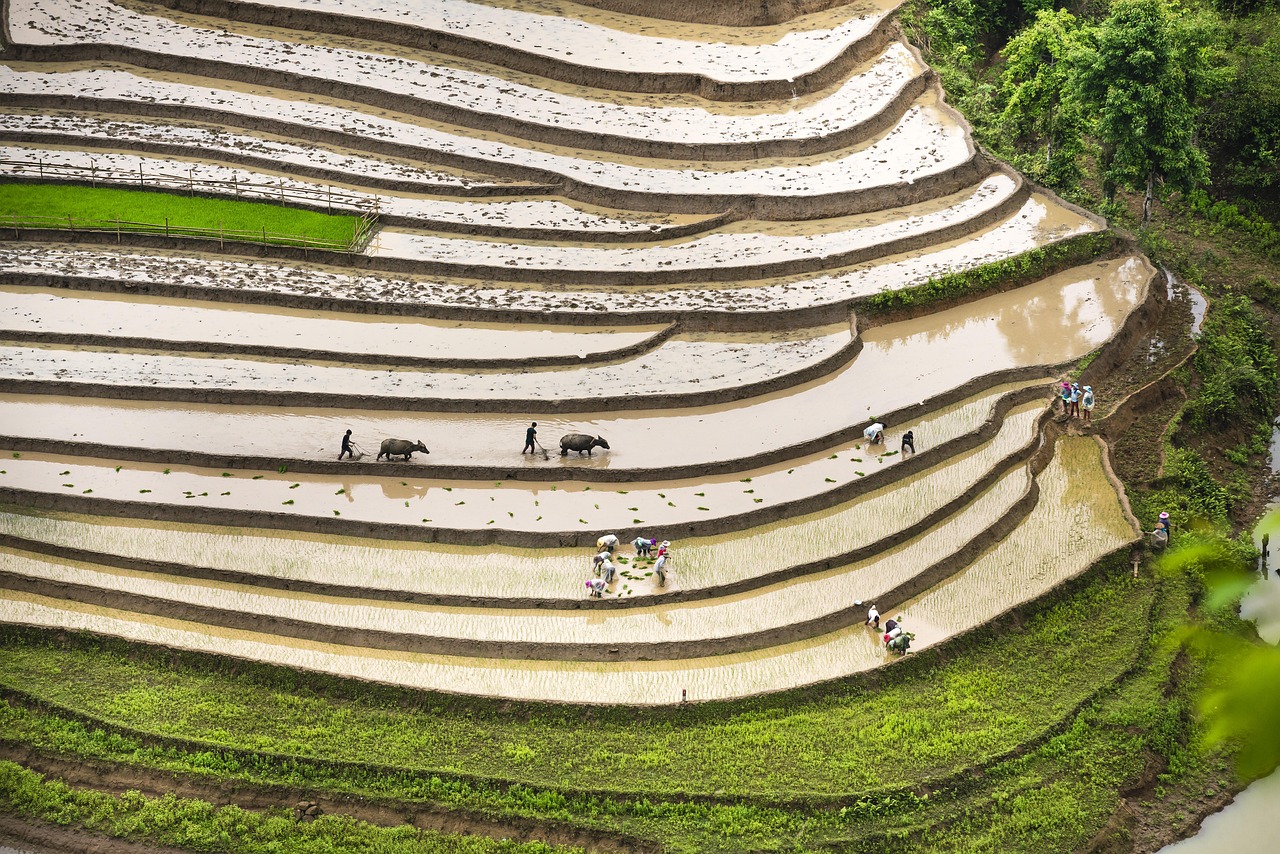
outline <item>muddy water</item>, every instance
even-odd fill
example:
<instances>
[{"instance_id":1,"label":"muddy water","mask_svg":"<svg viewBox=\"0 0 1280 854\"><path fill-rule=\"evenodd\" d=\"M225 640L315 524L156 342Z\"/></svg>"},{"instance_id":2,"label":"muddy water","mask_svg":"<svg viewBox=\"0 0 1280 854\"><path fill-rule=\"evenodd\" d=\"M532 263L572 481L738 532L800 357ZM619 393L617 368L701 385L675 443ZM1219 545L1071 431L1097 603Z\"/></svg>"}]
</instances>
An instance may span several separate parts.
<instances>
[{"instance_id":1,"label":"muddy water","mask_svg":"<svg viewBox=\"0 0 1280 854\"><path fill-rule=\"evenodd\" d=\"M678 703L684 691L689 701L721 699L780 690L872 668L888 660L877 639L862 627L763 651L676 662L580 663L475 659L390 652L294 640L251 632L233 631L0 590L0 620L14 624L63 627L187 649L429 690L533 700L599 704L663 705Z\"/></svg>"},{"instance_id":2,"label":"muddy water","mask_svg":"<svg viewBox=\"0 0 1280 854\"><path fill-rule=\"evenodd\" d=\"M661 325L626 327L569 327L484 324L314 311L255 306L231 306L225 303L129 295L99 294L17 286L0 286L0 332L15 331L145 338L177 342L196 341L235 345L286 347L337 352L474 361L568 356L591 357L639 344L662 331Z\"/></svg>"},{"instance_id":3,"label":"muddy water","mask_svg":"<svg viewBox=\"0 0 1280 854\"><path fill-rule=\"evenodd\" d=\"M422 688L524 699L597 703L661 704L677 702L685 690L689 700L721 699L788 688L872 668L889 660L875 636L861 625L816 638L756 652L682 661L634 662L611 664L473 659L385 652L294 640L241 631L231 631L5 591L0 595L5 622L84 629L139 640ZM1039 554L1044 541L1041 526L1072 520L1095 524L1105 532L1077 540L1066 570L1051 570L1059 580L1125 539L1114 519L1123 519L1114 491L1103 492L1096 481L1068 484L1063 481L1054 493L1059 510L1036 516L1022 525L1006 543L1023 543L1022 548L1006 545L999 573L980 580L974 569L902 609L908 629L917 634L917 647L941 641L952 631L987 620L1006 607L1033 596L1055 583L1028 551ZM1095 447L1070 450L1073 465L1086 465ZM985 555L979 564L995 565L995 559ZM1064 443L1090 443L1090 439L1068 439ZM1027 530L1035 532L1023 540L1018 535ZM1008 585L1005 593L992 591Z\"/></svg>"},{"instance_id":4,"label":"muddy water","mask_svg":"<svg viewBox=\"0 0 1280 854\"><path fill-rule=\"evenodd\" d=\"M978 217L1000 206L1018 187L1010 176L998 173L987 178L975 188L915 206L879 212L871 216L841 218L799 223L741 223L706 234L630 247L595 246L584 243L558 245L524 244L493 240L466 240L396 228L382 228L365 250L365 254L547 271L581 269L605 272L647 272L685 269L696 275L708 268L740 267L744 268L842 254L929 232Z\"/></svg>"},{"instance_id":5,"label":"muddy water","mask_svg":"<svg viewBox=\"0 0 1280 854\"><path fill-rule=\"evenodd\" d=\"M252 68L273 68L314 78L364 86L473 113L505 116L539 126L595 133L606 127L611 134L644 139L700 144L759 142L820 136L852 127L883 109L922 68L904 44L892 45L879 60L824 97L795 110L788 101L775 106L776 112L729 113L700 106L676 106L651 96L652 105L609 101L601 91L559 85L548 88L545 81L516 81L496 69L469 63L442 63L432 54L363 40L251 25L170 12L161 18L101 0L64 0L68 8L57 9L43 17L29 8L16 9L20 42L54 38L58 32L67 40L146 48L163 42L170 54L229 62Z\"/></svg>"},{"instance_id":6,"label":"muddy water","mask_svg":"<svg viewBox=\"0 0 1280 854\"><path fill-rule=\"evenodd\" d=\"M23 458L7 460L0 484L82 495L87 488L98 498L217 507L256 507L274 512L342 517L439 527L438 507L450 514L441 518L456 527L487 527L486 516L501 527L525 530L584 530L600 532L630 526L630 510L610 519L604 511L591 509L586 522L549 515L552 510L581 507L600 494L586 490L492 490L487 501L466 502L462 490L383 480L379 492L352 483L334 484L280 475L218 478L156 467L85 465L73 459ZM943 504L963 494L997 462L1028 441L1040 405L1033 404L1012 413L996 439L965 455L836 507L738 533L680 540L671 564L674 588L711 587L832 557L878 540L918 521ZM199 555L214 566L301 577L352 585L467 595L580 598L590 550L519 551L423 546L414 551L394 550L394 557L360 558L355 565L385 567L385 583L375 571L351 578L325 554L287 534L270 547L254 545L252 560L234 556L245 541L234 536L210 539L211 551ZM101 527L38 516L9 516L4 523L13 533L114 552L123 532L116 526ZM194 559L180 548L172 553L126 539L125 554L186 563ZM635 569L610 592L623 597L653 592L654 579ZM706 515L686 504L666 512L677 520ZM639 494L651 506L677 494L663 490ZM147 539L159 545L171 535L152 533ZM634 500L630 493L616 493L613 502ZM569 491L567 503L554 500ZM663 536L656 525L649 535Z\"/></svg>"},{"instance_id":7,"label":"muddy water","mask_svg":"<svg viewBox=\"0 0 1280 854\"><path fill-rule=\"evenodd\" d=\"M116 386L137 386L141 376L151 388L251 390L288 393L360 395L404 399L494 400L593 399L604 394L618 398L707 392L775 379L822 362L851 346L852 334L847 322L817 329L746 335L686 334L671 338L652 349L608 364L494 369L461 368L431 370L405 367L381 368L296 362L292 360L211 355L174 355L140 352L114 352L70 346L0 346L0 377L58 380L73 377L79 382Z\"/></svg>"},{"instance_id":8,"label":"muddy water","mask_svg":"<svg viewBox=\"0 0 1280 854\"><path fill-rule=\"evenodd\" d=\"M358 184L362 177L404 181L408 185L422 190L428 186L473 188L488 186L514 189L526 186L526 182L441 167L426 168L399 158L374 155L337 146L320 146L302 143L269 134L252 134L191 122L152 122L136 118L108 117L86 113L58 115L29 110L0 111L0 131L17 134L25 133L64 136L72 140L90 139L95 141L156 143L253 156L278 162L286 172L291 164L317 167L347 175L349 181Z\"/></svg>"},{"instance_id":9,"label":"muddy water","mask_svg":"<svg viewBox=\"0 0 1280 854\"><path fill-rule=\"evenodd\" d=\"M823 435L966 384L993 371L1025 365L1052 364L1081 357L1108 339L1143 297L1150 269L1142 259L1130 258L1077 268L1028 286L906 323L891 324L869 331L858 359L836 373L792 389L734 404L661 411L585 414L570 418L546 418L532 411L546 439L574 430L605 436L613 450L590 461L557 457L550 465L596 464L619 468L661 467L747 457ZM335 455L336 438L349 428L369 443L387 436L422 438L431 449L433 464L544 464L519 457L522 418L487 415L427 415L411 417L316 410L279 411L266 408L40 401L7 396L0 403L0 420L10 434L73 438L90 436L98 442L285 457Z\"/></svg>"},{"instance_id":10,"label":"muddy water","mask_svg":"<svg viewBox=\"0 0 1280 854\"><path fill-rule=\"evenodd\" d=\"M384 110L355 111L343 102L254 86L235 86L227 82L212 90L200 79L160 73L136 74L129 70L107 67L51 73L51 67L18 64L0 67L0 92L121 98L216 109L394 141L427 150L498 164L516 164L561 176L579 183L622 192L655 192L690 196L751 195L797 198L912 183L925 176L947 172L971 156L963 128L931 91L918 98L890 132L865 144L830 154L709 164L691 161L645 159L612 155L606 160L596 153L514 139L478 131L459 129Z\"/></svg>"},{"instance_id":11,"label":"muddy water","mask_svg":"<svg viewBox=\"0 0 1280 854\"><path fill-rule=\"evenodd\" d=\"M342 577L345 566L387 566L394 584L425 592L476 592L467 584L485 584L477 595L527 596L579 594L573 586L582 560L580 552L499 550L498 560L518 571L498 575L481 571L493 556L486 550L472 551L450 547L408 547L400 544L323 538L316 547L292 534L280 533L281 545L274 549L234 529L170 529L162 525L135 542L130 529L105 519L77 521L59 515L1 517L6 528L27 536L94 550L164 561L183 561L184 550L177 542L210 539L209 552L200 551L201 560L221 569L262 564L264 552L273 554L267 573L292 571L293 565L316 567L313 579ZM722 514L746 511L827 491L897 462L898 430L890 429L885 454L865 453L854 443L783 463L717 478L630 485L628 490L600 485L590 491L585 484L538 485L513 483L483 489L473 482L430 483L438 492L467 494L443 505L439 523L445 525L458 500L468 501L463 507L489 506L488 498L501 490L504 499L523 489L525 507L560 508L552 517L577 521L589 504L598 504L629 526L642 506L646 514L667 513L678 519L698 505L717 508L707 513ZM997 398L1026 384L1008 384L917 420L912 426L920 447L942 443L976 429L990 414ZM339 505L411 499L429 484L386 478L375 484L343 477L335 487L342 490ZM219 477L217 493L227 491L224 480ZM450 566L462 566L463 572L451 572ZM488 589L491 582L501 583L501 588ZM764 565L765 569L777 568L775 561ZM241 482L254 475L240 474ZM175 542L171 551L163 544Z\"/></svg>"},{"instance_id":12,"label":"muddy water","mask_svg":"<svg viewBox=\"0 0 1280 854\"><path fill-rule=\"evenodd\" d=\"M908 629L950 635L990 619L995 614L1038 595L1080 572L1103 555L1138 536L1124 514L1117 493L1104 472L1099 445L1088 437L1059 438L1053 461L1038 478L1041 488L1040 501L1027 519L1011 535L978 558L967 570L898 609L906 616Z\"/></svg>"},{"instance_id":13,"label":"muddy water","mask_svg":"<svg viewBox=\"0 0 1280 854\"><path fill-rule=\"evenodd\" d=\"M602 234L650 234L657 229L700 221L699 216L589 211L585 207L547 199L525 200L486 199L455 201L407 192L372 192L357 185L339 182L322 183L291 176L286 172L221 165L199 158L167 158L101 150L87 151L44 146L0 145L0 159L24 162L0 167L0 173L26 177L51 175L50 167L95 168L99 184L136 188L140 186L187 190L190 181L209 182L201 189L239 198L278 202L283 192L299 193L314 204L331 206L337 212L374 211L387 215L454 224L481 224L493 228L581 231L584 238ZM145 173L144 183L138 180L139 171ZM462 247L469 242L453 238Z\"/></svg>"},{"instance_id":14,"label":"muddy water","mask_svg":"<svg viewBox=\"0 0 1280 854\"><path fill-rule=\"evenodd\" d=\"M618 611L529 611L508 609L423 607L273 591L127 571L16 552L4 553L6 571L31 577L138 594L177 603L195 602L212 607L329 625L413 635L550 644L688 642L714 637L727 637L812 620L875 598L946 556L960 544L996 521L1027 489L1028 475L1023 468L1004 478L951 521L874 560L813 577L714 600ZM616 583L617 593L646 583L643 577L651 572L621 564L622 578Z\"/></svg>"},{"instance_id":15,"label":"muddy water","mask_svg":"<svg viewBox=\"0 0 1280 854\"><path fill-rule=\"evenodd\" d=\"M778 470L722 484L718 490L704 481L677 481L633 490L595 489L583 484L548 485L517 483L479 487L467 481L405 481L395 477L346 481L324 476L235 473L111 461L86 462L80 458L22 454L20 459L8 459L0 483L11 487L66 494L93 494L96 498L257 510L315 516L337 516L360 521L406 524L448 529L556 531L626 529L640 524L673 525L692 519L711 519L761 507L767 495L771 505L800 492L816 495L840 483L857 480L861 471L881 467L866 465L867 451L856 450L813 464L815 471L803 472L796 488L789 484L797 469ZM994 462L1028 439L1028 426L1043 406L1036 402L1016 411L1002 439L910 481L922 481L909 517L934 508L933 493L952 494L952 477L966 483L982 474L984 462ZM858 530L868 534L884 525L902 523L892 516L879 525L869 523ZM826 554L839 553L836 543L823 541L814 545ZM901 492L899 483L876 492L877 496ZM824 469L838 469L841 478L818 477ZM744 555L736 561L746 572L753 562Z\"/></svg>"},{"instance_id":16,"label":"muddy water","mask_svg":"<svg viewBox=\"0 0 1280 854\"><path fill-rule=\"evenodd\" d=\"M0 246L0 260L16 272L46 275L72 268L88 278L106 278L141 283L171 282L235 291L377 301L528 312L554 311L584 314L602 312L651 312L657 299L670 311L771 311L810 307L922 284L935 277L1016 256L1021 252L1075 235L1098 230L1099 224L1074 214L1067 225L1054 226L1070 212L1035 195L1017 213L997 225L927 250L900 254L821 274L772 279L750 288L721 283L652 287L623 287L604 289L539 287L535 285L501 286L453 278L364 274L315 265L236 262L195 253L72 248L61 246L24 246L17 250ZM1136 277L1144 269L1140 263L1130 268Z\"/></svg>"},{"instance_id":17,"label":"muddy water","mask_svg":"<svg viewBox=\"0 0 1280 854\"><path fill-rule=\"evenodd\" d=\"M897 0L872 0L859 6L845 6L797 18L780 26L741 28L684 23L615 14L566 3L540 2L494 5L457 0L428 4L388 5L375 0L341 0L327 5L326 11L460 35L575 65L642 73L696 74L727 82L794 78L823 66L869 32L882 17L897 5ZM270 5L306 8L306 0L272 0Z\"/></svg>"}]
</instances>

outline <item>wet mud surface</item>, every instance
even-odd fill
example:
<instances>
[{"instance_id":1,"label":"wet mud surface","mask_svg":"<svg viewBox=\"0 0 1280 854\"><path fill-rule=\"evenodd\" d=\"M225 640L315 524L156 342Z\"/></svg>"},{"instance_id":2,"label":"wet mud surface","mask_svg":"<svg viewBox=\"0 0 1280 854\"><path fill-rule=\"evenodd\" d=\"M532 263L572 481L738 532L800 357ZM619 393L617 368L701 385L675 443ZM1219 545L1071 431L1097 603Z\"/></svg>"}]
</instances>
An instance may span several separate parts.
<instances>
[{"instance_id":1,"label":"wet mud surface","mask_svg":"<svg viewBox=\"0 0 1280 854\"><path fill-rule=\"evenodd\" d=\"M761 651L674 662L579 663L560 661L502 661L501 666L479 659L360 649L211 627L77 603L59 603L41 596L5 591L1 594L13 622L81 628L187 648L214 649L229 655L439 690L566 702L677 703L682 690L693 700L727 698L829 679L881 665L890 660L872 631L861 625ZM1077 454L1073 441L1090 446L1073 461L1085 468L1059 475L1052 463L1045 473L1046 487L1037 508L1019 530L1032 531L1037 538L1046 522L1077 533L1072 539L1074 560L1047 562L1008 561L1006 554L975 566L1000 567L1002 594L977 600L954 596L975 570L901 608L908 629L917 634L916 646L927 646L993 617L1087 567L1093 561L1133 537L1115 491L1103 474L1100 481L1089 473L1088 461L1102 459L1098 446L1088 439L1063 440L1065 454ZM1018 549L1017 532L994 549Z\"/></svg>"},{"instance_id":2,"label":"wet mud surface","mask_svg":"<svg viewBox=\"0 0 1280 854\"><path fill-rule=\"evenodd\" d=\"M1131 249L958 305L918 306L860 327L852 309L870 297L1056 244L1076 247L1107 226L982 156L928 69L891 20L896 0L840 5L817 0L744 11L712 24L633 15L649 1L447 0L431 3L192 0L11 0L1 86L0 157L11 180L87 180L181 192L204 180L243 196L324 191L324 208L378 210L381 228L362 255L106 235L0 234L0 602L4 622L70 629L416 688L547 702L656 704L744 697L862 673L895 660L862 621L868 603L905 620L918 649L948 642L1068 580L1136 536L1100 443L1049 423L1047 380L1093 353L1087 375L1108 399L1144 369L1163 374L1184 350L1146 260ZM623 539L601 599L587 597L595 537L611 531ZM665 584L629 541L638 536L673 541ZM423 442L413 461L373 460L385 437ZM582 432L608 442L589 456L558 454L560 435ZM1152 386L1107 423L1159 412L1162 390ZM339 464L336 446L348 429L365 456ZM518 453L532 421L548 453ZM879 419L887 442L871 445L862 429Z\"/></svg>"},{"instance_id":3,"label":"wet mud surface","mask_svg":"<svg viewBox=\"0 0 1280 854\"><path fill-rule=\"evenodd\" d=\"M585 400L590 405L603 396L616 398L670 396L736 389L745 397L752 386L832 360L849 351L854 342L848 324L790 333L745 335L683 334L667 339L651 350L609 364L502 370L471 367L456 371L397 368L348 367L341 364L298 364L283 360L128 352L105 352L101 347L0 345L0 386L7 379L41 382L72 381L82 386L146 389L157 398L189 398L191 390L226 390L200 398L232 400L250 390L280 404L314 402L324 406L325 398L410 400L428 398L428 407L447 409L446 401L492 401L524 401L519 409L534 408L543 396L561 400ZM143 397L143 392L108 396Z\"/></svg>"},{"instance_id":4,"label":"wet mud surface","mask_svg":"<svg viewBox=\"0 0 1280 854\"><path fill-rule=\"evenodd\" d=\"M96 44L116 49L121 57L145 64L185 62L186 70L250 82L261 82L268 71L287 78L292 89L341 96L523 138L663 156L677 152L705 158L738 159L769 153L810 153L850 144L897 118L894 108L903 97L920 94L923 66L903 43L893 43L831 91L805 98L775 101L772 110L705 103L685 106L651 98L649 103L626 103L592 88L548 87L545 80L523 81L493 75L494 68L468 63L442 63L439 56L377 42L251 25L176 13L164 18L147 13L155 7L94 0L72 0L28 5L18 0L12 14L22 24L14 29L14 39L21 45L51 46ZM168 49L155 57L157 43Z\"/></svg>"},{"instance_id":5,"label":"wet mud surface","mask_svg":"<svg viewBox=\"0 0 1280 854\"><path fill-rule=\"evenodd\" d=\"M536 531L585 530L587 541L613 529L633 540L636 512L655 514L640 530L645 537L668 538L685 529L694 502L720 505L719 511L694 511L713 520L728 513L765 512L772 506L840 489L835 478L816 476L842 468L845 481L856 483L859 451L811 462L813 473L799 468L748 473L753 476L720 485L676 482L634 490L560 489L497 486L485 491L474 486L386 481L358 486L350 481L330 495L331 482L270 474L258 480L197 475L155 467L71 466L72 460L17 459L6 463L0 484L39 490L38 473L45 472L66 495L93 489L93 495L148 504L180 502L213 508L245 507L244 499L257 494L261 511L328 517L334 508L342 519L419 524L419 513L440 511L440 520L420 523L424 532L446 525L490 529L486 516L504 529ZM655 589L653 576L611 586L610 594L622 596L725 587L802 567L811 573L848 562L850 553L874 551L938 514L949 516L968 494L1029 442L1044 403L1030 403L1011 411L991 442L906 478L901 478L834 507L718 536L678 537L677 554L670 563L673 579L664 592ZM379 543L358 564L386 567L385 581L375 582L383 573L370 569L366 586L432 595L580 599L592 549L550 550L543 556L518 550L497 552L421 543L383 553ZM261 553L252 561L212 552L212 566L263 565L264 573L315 581L333 577L336 568L286 534L280 559ZM51 541L102 551L119 532L115 525L101 529L102 542L89 528L72 526L84 539ZM49 523L12 516L8 521L16 535L33 525L46 533L29 535L41 540L51 536ZM125 554L152 560L178 560L176 553L131 547ZM237 549L239 540L214 537L212 543ZM289 560L283 556L296 548L307 560ZM804 481L808 490L779 492ZM85 483L102 481L104 486L76 486L76 478ZM157 546L169 535L152 534ZM770 501L756 505L756 497L767 495ZM573 514L587 513L585 523ZM403 571L394 567L407 558Z\"/></svg>"},{"instance_id":6,"label":"wet mud surface","mask_svg":"<svg viewBox=\"0 0 1280 854\"><path fill-rule=\"evenodd\" d=\"M588 411L572 418L541 418L535 409L527 418L545 425L544 438L574 431L605 437L611 449L588 460L558 458L551 463L638 469L739 460L827 435L972 383L1003 368L1056 364L1082 357L1117 333L1126 316L1145 297L1145 265L1133 258L1069 272L1032 285L912 321L881 326L862 336L862 349L853 363L822 378L740 404L687 408L674 412L640 410L622 415ZM60 402L61 411L4 405L6 429L13 435L46 435L55 427L59 436L122 445L139 443L238 455L297 457L304 447L317 459L334 452L335 439L351 428L359 441L398 437L423 440L432 451L431 464L479 464L542 465L545 461L518 456L524 428L515 418L489 415L371 416L363 413L205 407L116 406Z\"/></svg>"},{"instance_id":7,"label":"wet mud surface","mask_svg":"<svg viewBox=\"0 0 1280 854\"><path fill-rule=\"evenodd\" d=\"M1012 216L975 234L949 240L923 251L900 253L817 275L802 275L741 285L693 282L684 286L568 288L551 285L515 287L489 281L357 272L332 267L233 260L191 253L132 251L102 247L30 246L18 251L0 243L0 276L11 283L26 284L72 276L82 283L116 290L140 287L162 295L228 299L244 303L264 302L400 313L439 314L443 312L502 317L513 321L530 313L552 314L563 322L583 322L591 318L669 320L676 312L777 316L780 312L843 307L856 298L923 284L931 278L1016 256L1024 251L1097 230L1097 224L1053 206L1034 195Z\"/></svg>"},{"instance_id":8,"label":"wet mud surface","mask_svg":"<svg viewBox=\"0 0 1280 854\"><path fill-rule=\"evenodd\" d=\"M291 349L330 354L333 360L383 358L390 364L409 359L444 363L539 362L557 358L567 363L606 358L617 352L654 343L664 327L653 325L630 327L537 327L526 325L473 324L412 318L401 319L345 313L294 310L264 306L232 306L220 303L0 285L0 339L17 334L64 339L60 344L83 340L99 346L108 338L149 342L176 350L221 344L228 352L261 350L287 355Z\"/></svg>"}]
</instances>

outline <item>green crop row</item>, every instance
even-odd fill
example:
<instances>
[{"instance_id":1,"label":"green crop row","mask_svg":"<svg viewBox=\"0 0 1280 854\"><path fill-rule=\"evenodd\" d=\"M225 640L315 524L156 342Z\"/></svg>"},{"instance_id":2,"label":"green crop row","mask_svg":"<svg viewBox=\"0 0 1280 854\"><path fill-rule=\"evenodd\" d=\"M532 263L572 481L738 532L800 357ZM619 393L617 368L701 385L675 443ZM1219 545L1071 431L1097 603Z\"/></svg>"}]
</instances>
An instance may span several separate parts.
<instances>
[{"instance_id":1,"label":"green crop row","mask_svg":"<svg viewBox=\"0 0 1280 854\"><path fill-rule=\"evenodd\" d=\"M303 730L296 735L308 748L278 757L179 746L113 727L97 726L48 708L0 703L0 731L40 752L186 775L218 784L272 785L378 800L434 804L493 821L525 819L635 838L661 839L668 851L821 850L833 845L843 850L870 850L895 841L917 851L1061 851L1079 847L1104 824L1118 803L1118 788L1141 773L1147 755L1175 757L1183 774L1198 761L1187 744L1186 703L1178 696L1164 697L1175 647L1153 639L1172 636L1190 601L1185 585L1175 580L1159 586L1129 580L1118 566L1031 621L1042 625L985 640L947 663L845 703L865 705L889 725L900 747L948 735L929 729L935 696L923 692L928 680L985 670L984 661L1018 671L1029 650L1058 649L1102 669L1110 666L1086 640L1111 622L1136 641L1126 648L1135 657L1110 685L1091 682L1097 690L1078 713L1068 713L1046 740L1029 742L985 766L981 775L964 775L921 789L911 785L919 770L910 751L876 760L881 779L900 785L896 791L870 792L833 807L694 802L658 788L642 795L615 796L574 793L548 780L546 788L495 785L404 769L387 771L326 763L326 751ZM127 658L102 649L62 649L10 641L5 650L28 649L17 670L7 661L1 670L42 696L56 680L75 686L99 678L123 680L116 687L160 691L197 673L189 662L171 670L152 666L147 653ZM413 716L407 695L394 705L385 693L364 704L336 703L333 711L357 728L369 722L356 713L378 705L390 713ZM204 696L259 690L261 679L205 671ZM808 736L820 752L836 722L808 708ZM1023 697L1000 693L989 699L1012 714L1034 703ZM557 710L589 733L597 719L592 710ZM514 725L533 730L549 722L507 709ZM309 707L312 699L306 689L275 689L280 696ZM455 724L478 715L483 704L474 704L444 723ZM763 774L769 774L767 742L755 749ZM651 716L632 725L638 738L654 722ZM83 713L94 712L95 689L84 699ZM212 834L213 818L203 817L199 834ZM472 763L459 760L454 770L472 771ZM1143 619L1154 601L1153 627ZM482 767L488 758L478 749L474 757ZM216 707L206 706L191 713L193 719ZM503 746L496 742L488 752L503 755ZM718 734L708 726L704 736L713 741Z\"/></svg>"},{"instance_id":2,"label":"green crop row","mask_svg":"<svg viewBox=\"0 0 1280 854\"><path fill-rule=\"evenodd\" d=\"M262 812L249 811L233 805L218 808L206 802L167 795L151 799L132 789L118 796L51 781L12 762L0 761L0 804L7 813L56 825L71 826L113 837L187 849L232 854L333 854L337 852L367 851L382 854L547 854L578 851L582 849L558 848L537 842L520 843L477 836L422 831L407 825L391 828L381 827L344 816L322 816L312 821L300 821L286 808Z\"/></svg>"},{"instance_id":3,"label":"green crop row","mask_svg":"<svg viewBox=\"0 0 1280 854\"><path fill-rule=\"evenodd\" d=\"M1020 630L986 639L951 655L946 667L933 667L928 656L890 668L903 676L874 688L858 677L820 690L746 701L649 710L523 705L515 715L505 703L366 687L344 696L331 685L264 668L251 675L236 675L215 660L173 667L167 655L122 655L109 642L66 649L14 638L0 647L0 683L117 727L224 749L323 759L564 790L705 795L717 793L763 801L843 798L937 777L1008 751L1049 727L1126 668L1143 640L1116 623L1093 626L1066 644L1067 626L1088 622L1090 614L1122 607L1132 612L1151 592L1129 582L1099 584L1029 620Z\"/></svg>"},{"instance_id":4,"label":"green crop row","mask_svg":"<svg viewBox=\"0 0 1280 854\"><path fill-rule=\"evenodd\" d=\"M883 311L924 306L941 301L979 294L995 289L1012 287L1039 279L1058 271L1089 262L1109 250L1115 241L1111 232L1091 232L1022 253L1013 257L932 278L921 285L883 292L867 298L863 304L873 310Z\"/></svg>"},{"instance_id":5,"label":"green crop row","mask_svg":"<svg viewBox=\"0 0 1280 854\"><path fill-rule=\"evenodd\" d=\"M257 234L265 234L264 242L297 245L301 240L345 246L353 240L359 221L356 216L329 214L266 203L181 195L152 191L56 184L14 184L0 184L0 226L15 221L29 228L67 228L69 219L78 229L88 223L111 223L119 220L124 223L121 230L163 234L167 228L173 231L202 231L215 238L223 232L229 241L233 234L257 241Z\"/></svg>"}]
</instances>

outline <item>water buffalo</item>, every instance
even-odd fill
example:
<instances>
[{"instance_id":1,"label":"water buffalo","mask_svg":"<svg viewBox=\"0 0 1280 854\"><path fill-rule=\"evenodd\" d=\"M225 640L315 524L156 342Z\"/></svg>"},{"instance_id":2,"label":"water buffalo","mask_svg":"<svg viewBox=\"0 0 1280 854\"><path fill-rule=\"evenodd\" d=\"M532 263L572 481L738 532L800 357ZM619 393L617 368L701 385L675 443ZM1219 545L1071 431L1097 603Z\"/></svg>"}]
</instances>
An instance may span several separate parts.
<instances>
[{"instance_id":1,"label":"water buffalo","mask_svg":"<svg viewBox=\"0 0 1280 854\"><path fill-rule=\"evenodd\" d=\"M577 451L580 455L584 452L590 456L593 448L598 447L608 450L610 447L607 441L600 437L593 437L587 434L571 433L563 436L560 440L561 455L565 456L571 451Z\"/></svg>"},{"instance_id":2,"label":"water buffalo","mask_svg":"<svg viewBox=\"0 0 1280 854\"><path fill-rule=\"evenodd\" d=\"M418 451L426 454L430 454L425 444L420 441L415 443L408 440L388 438L382 441L379 454L376 459L380 460L385 456L389 462L393 456L403 456L405 461L410 460L413 452Z\"/></svg>"}]
</instances>

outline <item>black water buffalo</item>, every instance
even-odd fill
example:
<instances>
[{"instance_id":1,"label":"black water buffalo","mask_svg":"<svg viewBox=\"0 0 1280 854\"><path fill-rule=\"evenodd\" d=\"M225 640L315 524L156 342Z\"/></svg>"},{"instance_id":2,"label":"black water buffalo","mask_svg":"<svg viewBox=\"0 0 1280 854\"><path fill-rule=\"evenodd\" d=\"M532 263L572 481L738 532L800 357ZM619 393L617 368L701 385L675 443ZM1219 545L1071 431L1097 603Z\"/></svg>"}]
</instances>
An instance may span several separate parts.
<instances>
[{"instance_id":1,"label":"black water buffalo","mask_svg":"<svg viewBox=\"0 0 1280 854\"><path fill-rule=\"evenodd\" d=\"M607 441L600 437L595 437L585 434L571 433L563 436L560 440L561 455L565 456L571 451L576 451L580 454L585 453L590 456L593 448L598 447L608 450L610 447Z\"/></svg>"},{"instance_id":2,"label":"black water buffalo","mask_svg":"<svg viewBox=\"0 0 1280 854\"><path fill-rule=\"evenodd\" d=\"M376 459L380 460L385 456L389 462L393 456L403 456L405 461L410 460L413 452L417 451L427 454L431 453L421 441L415 443L408 440L387 438L383 440L380 447L380 451Z\"/></svg>"}]
</instances>

